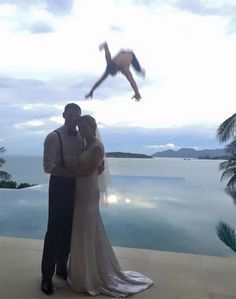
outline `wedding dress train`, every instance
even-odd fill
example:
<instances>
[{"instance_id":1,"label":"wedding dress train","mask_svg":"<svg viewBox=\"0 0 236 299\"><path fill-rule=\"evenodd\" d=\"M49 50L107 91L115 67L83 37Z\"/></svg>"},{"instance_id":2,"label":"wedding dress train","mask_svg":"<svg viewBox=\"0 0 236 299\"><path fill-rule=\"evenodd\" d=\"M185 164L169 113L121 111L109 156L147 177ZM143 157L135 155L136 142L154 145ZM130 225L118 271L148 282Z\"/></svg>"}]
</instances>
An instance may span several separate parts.
<instances>
[{"instance_id":1,"label":"wedding dress train","mask_svg":"<svg viewBox=\"0 0 236 299\"><path fill-rule=\"evenodd\" d=\"M92 295L104 294L114 297L126 297L131 294L137 293L151 286L153 282L151 279L137 272L131 271L122 271L112 247L106 234L99 210L99 199L100 195L98 183L98 176L96 172L91 175L77 179L76 188L76 194L74 208L73 225L71 241L71 249L69 267L69 281L73 289L78 292L86 292ZM96 141L90 150L84 152L79 156L83 163L90 158L91 149L95 146L99 146L103 147L99 141Z\"/></svg>"}]
</instances>

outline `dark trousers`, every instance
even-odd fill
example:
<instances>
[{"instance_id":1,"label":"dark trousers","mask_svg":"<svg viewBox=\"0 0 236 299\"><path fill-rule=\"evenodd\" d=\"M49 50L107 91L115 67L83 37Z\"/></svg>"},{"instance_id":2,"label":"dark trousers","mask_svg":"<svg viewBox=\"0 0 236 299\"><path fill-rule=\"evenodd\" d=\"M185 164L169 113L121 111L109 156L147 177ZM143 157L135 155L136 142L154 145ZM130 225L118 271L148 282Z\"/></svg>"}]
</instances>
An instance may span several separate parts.
<instances>
[{"instance_id":1,"label":"dark trousers","mask_svg":"<svg viewBox=\"0 0 236 299\"><path fill-rule=\"evenodd\" d=\"M54 176L51 175L49 183L49 198L48 221L47 231L45 237L44 241L44 245L41 268L42 274L45 278L51 278L55 271L55 266L65 268L67 264L68 257L70 250L71 233L72 227L73 213L73 209L75 190L75 178L69 178Z\"/></svg>"}]
</instances>

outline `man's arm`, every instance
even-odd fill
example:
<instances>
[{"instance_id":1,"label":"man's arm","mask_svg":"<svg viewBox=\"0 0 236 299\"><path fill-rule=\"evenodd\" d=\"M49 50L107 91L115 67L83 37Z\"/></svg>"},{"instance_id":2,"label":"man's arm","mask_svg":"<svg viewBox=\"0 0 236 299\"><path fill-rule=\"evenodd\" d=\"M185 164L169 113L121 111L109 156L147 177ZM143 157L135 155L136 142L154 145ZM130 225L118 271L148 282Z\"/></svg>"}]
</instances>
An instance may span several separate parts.
<instances>
[{"instance_id":1,"label":"man's arm","mask_svg":"<svg viewBox=\"0 0 236 299\"><path fill-rule=\"evenodd\" d=\"M109 73L106 71L105 71L101 78L96 82L90 91L85 97L86 98L93 97L93 93L96 88L106 79Z\"/></svg>"},{"instance_id":2,"label":"man's arm","mask_svg":"<svg viewBox=\"0 0 236 299\"><path fill-rule=\"evenodd\" d=\"M80 170L79 166L76 170L65 168L58 164L58 158L57 158L59 147L59 141L58 137L55 132L51 132L46 138L44 144L44 150L43 163L44 171L49 174L62 177L73 177L84 176L90 174L85 171L81 168Z\"/></svg>"},{"instance_id":3,"label":"man's arm","mask_svg":"<svg viewBox=\"0 0 236 299\"><path fill-rule=\"evenodd\" d=\"M78 168L75 170L71 169L67 169L62 167L58 165L56 166L55 166L51 172L52 175L64 177L75 177L86 176L90 174L89 172L82 169Z\"/></svg>"},{"instance_id":4,"label":"man's arm","mask_svg":"<svg viewBox=\"0 0 236 299\"><path fill-rule=\"evenodd\" d=\"M135 93L133 97L131 98L135 98L136 101L139 101L141 99L141 95L140 94L136 83L133 77L131 71L127 68L125 68L120 70L122 74L126 77L129 82Z\"/></svg>"}]
</instances>

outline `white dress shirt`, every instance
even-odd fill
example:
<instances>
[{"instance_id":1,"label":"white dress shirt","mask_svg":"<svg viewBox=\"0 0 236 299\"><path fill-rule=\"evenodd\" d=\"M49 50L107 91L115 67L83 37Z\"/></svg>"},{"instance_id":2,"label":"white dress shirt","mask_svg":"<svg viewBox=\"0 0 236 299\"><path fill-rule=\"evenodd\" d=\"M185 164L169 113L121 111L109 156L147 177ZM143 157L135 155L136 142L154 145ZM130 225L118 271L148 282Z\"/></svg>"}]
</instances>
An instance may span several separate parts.
<instances>
[{"instance_id":1,"label":"white dress shirt","mask_svg":"<svg viewBox=\"0 0 236 299\"><path fill-rule=\"evenodd\" d=\"M69 167L70 165L74 165L78 160L78 158L83 149L82 140L79 132L77 136L71 135L68 134L68 126L64 125L57 129L61 137L62 143L63 152L64 160L64 164L65 168ZM44 152L43 165L45 173L51 173L55 166L61 166L61 157L60 142L57 133L53 131L53 132L49 133L46 138L44 142Z\"/></svg>"}]
</instances>

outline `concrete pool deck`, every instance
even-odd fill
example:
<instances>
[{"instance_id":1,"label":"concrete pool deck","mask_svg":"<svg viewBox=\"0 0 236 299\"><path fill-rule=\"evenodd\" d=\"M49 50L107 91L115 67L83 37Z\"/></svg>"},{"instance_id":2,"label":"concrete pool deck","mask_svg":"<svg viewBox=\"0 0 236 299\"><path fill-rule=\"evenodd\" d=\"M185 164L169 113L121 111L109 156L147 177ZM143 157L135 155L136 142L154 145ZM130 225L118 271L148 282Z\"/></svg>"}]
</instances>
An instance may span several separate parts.
<instances>
[{"instance_id":1,"label":"concrete pool deck","mask_svg":"<svg viewBox=\"0 0 236 299\"><path fill-rule=\"evenodd\" d=\"M129 248L115 247L115 250L121 265L124 270L132 270L140 272L148 276L154 280L154 286L144 292L131 296L132 298L169 299L236 299L236 258L232 257L228 258L159 251ZM49 298L40 291L40 267L43 244L43 240L36 240L20 238L0 237L0 299L6 299L15 298L30 299ZM68 298L72 299L79 298L92 298L88 295L74 293L65 281L55 278L54 283L56 289L51 298ZM110 298L106 296L99 296L96 298Z\"/></svg>"}]
</instances>

